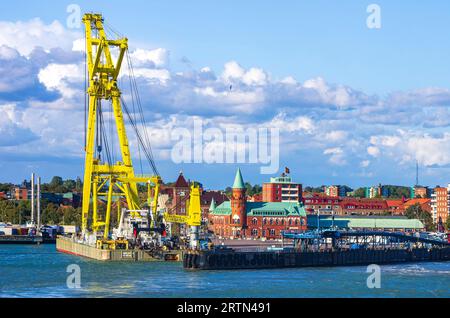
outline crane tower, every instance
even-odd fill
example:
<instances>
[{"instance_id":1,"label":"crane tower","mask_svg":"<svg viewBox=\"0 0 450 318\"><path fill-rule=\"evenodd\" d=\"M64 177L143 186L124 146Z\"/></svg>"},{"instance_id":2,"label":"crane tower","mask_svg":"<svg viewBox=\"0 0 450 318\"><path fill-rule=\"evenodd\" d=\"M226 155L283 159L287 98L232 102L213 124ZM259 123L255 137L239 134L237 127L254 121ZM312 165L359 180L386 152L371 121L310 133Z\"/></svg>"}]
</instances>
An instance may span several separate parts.
<instances>
[{"instance_id":1,"label":"crane tower","mask_svg":"<svg viewBox=\"0 0 450 318\"><path fill-rule=\"evenodd\" d=\"M128 38L108 39L104 27L102 15L89 13L84 15L83 20L85 28L87 75L86 81L88 86L87 91L88 99L86 137L84 181L83 188L82 219L82 229L83 233L103 231L103 239L109 239L111 218L113 200L117 201L122 198L126 199L128 211L137 211L141 209L141 205L138 195L137 183L146 183L148 187L149 201L151 192L153 196L152 210L156 215L158 191L161 180L159 176L136 176L133 167L122 107L121 91L118 86L118 78L125 55L128 49ZM98 142L100 137L99 126L102 120L101 115L102 101L106 104L111 106L111 110L114 120L120 152L119 161L115 162L105 162L101 155L102 149ZM104 215L100 215L98 207L99 198L103 198L106 203L106 211ZM113 50L119 54L112 54ZM115 62L112 55L116 57Z\"/></svg>"}]
</instances>

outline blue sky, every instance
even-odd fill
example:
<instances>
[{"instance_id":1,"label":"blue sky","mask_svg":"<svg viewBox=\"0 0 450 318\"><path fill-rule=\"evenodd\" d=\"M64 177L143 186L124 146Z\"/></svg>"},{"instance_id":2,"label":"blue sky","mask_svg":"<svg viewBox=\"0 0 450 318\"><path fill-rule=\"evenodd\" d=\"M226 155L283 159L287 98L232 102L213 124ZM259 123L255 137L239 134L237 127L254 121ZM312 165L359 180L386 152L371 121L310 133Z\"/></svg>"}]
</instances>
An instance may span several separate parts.
<instances>
[{"instance_id":1,"label":"blue sky","mask_svg":"<svg viewBox=\"0 0 450 318\"><path fill-rule=\"evenodd\" d=\"M0 143L0 181L19 181L35 170L47 179L55 173L67 178L82 175L82 159L77 154L82 105L69 89L83 88L78 77L60 74L68 71L76 73L81 57L71 50L71 42L82 36L82 30L66 29L67 4L78 3L84 11L101 11L109 23L129 38L131 50L159 51L157 57L163 60L159 65L143 66L159 76L159 83L142 76L140 89L148 112L146 116L154 130L189 121L192 116L198 116L217 125L236 124L253 127L282 122L281 127L298 126L294 129L286 129L281 135L281 167L290 166L295 179L306 184L348 184L352 186L381 183L412 184L414 180L415 160L420 160L422 183L432 186L449 182L450 149L447 142L450 75L450 3L446 1L428 1L427 5L409 1L271 1L128 1L125 6L123 1L31 1L2 2L0 21L9 27L0 30L0 45L19 52L13 59L0 59L0 76L8 75L12 83L17 75L19 85L14 89L0 82L0 109L8 115L0 123L0 129L9 141ZM199 179L210 187L224 187L231 183L236 165L173 164L164 154L168 147L156 143L157 163L165 179L174 179L178 171L183 170L188 177ZM239 113L244 105L220 99L227 80L235 83L243 98L250 98L244 115ZM381 7L382 28L378 30L368 29L366 7L373 2ZM264 83L234 76L225 79L224 72L234 70L232 60L246 73L255 68L264 79ZM242 165L244 177L252 182L264 182L270 176L260 175L258 165ZM19 35L50 26L56 19L65 31L52 34L28 35L24 43ZM211 88L215 96L202 99L191 92ZM214 80L193 80L206 66ZM32 46L44 45L44 53L31 55ZM288 77L295 79L295 87L279 83ZM72 121L70 133L65 130L66 117ZM67 54L49 52L58 47ZM252 100L255 95L264 95L264 100ZM19 69L29 71L29 76L20 75ZM160 76L170 77L164 84ZM52 85L51 78L61 78ZM174 104L172 96L179 96Z\"/></svg>"}]
</instances>

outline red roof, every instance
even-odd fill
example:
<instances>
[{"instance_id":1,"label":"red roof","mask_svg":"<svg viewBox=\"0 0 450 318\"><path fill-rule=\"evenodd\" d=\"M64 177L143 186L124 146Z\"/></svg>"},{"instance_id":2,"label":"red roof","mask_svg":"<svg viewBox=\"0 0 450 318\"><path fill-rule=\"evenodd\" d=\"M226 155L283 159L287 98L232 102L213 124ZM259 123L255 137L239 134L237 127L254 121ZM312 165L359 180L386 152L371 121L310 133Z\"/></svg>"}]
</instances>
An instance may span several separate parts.
<instances>
[{"instance_id":1,"label":"red roof","mask_svg":"<svg viewBox=\"0 0 450 318\"><path fill-rule=\"evenodd\" d=\"M184 177L182 172L179 176L175 183L174 187L181 188L189 188L189 185L185 178Z\"/></svg>"},{"instance_id":2,"label":"red roof","mask_svg":"<svg viewBox=\"0 0 450 318\"><path fill-rule=\"evenodd\" d=\"M431 199L423 198L416 198L414 199L408 200L408 201L404 203L404 207L406 208L410 206L412 206L416 204L420 204L421 205L426 204L431 202Z\"/></svg>"},{"instance_id":3,"label":"red roof","mask_svg":"<svg viewBox=\"0 0 450 318\"><path fill-rule=\"evenodd\" d=\"M404 200L400 199L392 199L390 200L386 200L387 205L389 208L394 207L400 207L404 202Z\"/></svg>"}]
</instances>

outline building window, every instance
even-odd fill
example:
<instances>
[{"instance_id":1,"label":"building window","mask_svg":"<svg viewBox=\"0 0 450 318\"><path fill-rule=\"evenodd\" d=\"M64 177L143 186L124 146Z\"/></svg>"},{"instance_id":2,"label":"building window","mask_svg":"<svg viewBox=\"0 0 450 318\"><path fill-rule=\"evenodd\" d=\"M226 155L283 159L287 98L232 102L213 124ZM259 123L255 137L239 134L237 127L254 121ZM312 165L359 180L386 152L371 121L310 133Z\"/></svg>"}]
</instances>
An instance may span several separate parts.
<instances>
[{"instance_id":1,"label":"building window","mask_svg":"<svg viewBox=\"0 0 450 318\"><path fill-rule=\"evenodd\" d=\"M258 223L258 222L257 218L253 218L252 220L252 224L255 225L259 224Z\"/></svg>"},{"instance_id":2,"label":"building window","mask_svg":"<svg viewBox=\"0 0 450 318\"><path fill-rule=\"evenodd\" d=\"M276 229L270 229L270 236L275 236L275 232L276 234L275 230Z\"/></svg>"},{"instance_id":3,"label":"building window","mask_svg":"<svg viewBox=\"0 0 450 318\"><path fill-rule=\"evenodd\" d=\"M256 229L252 229L251 234L252 232L252 236L258 236L258 230Z\"/></svg>"},{"instance_id":4,"label":"building window","mask_svg":"<svg viewBox=\"0 0 450 318\"><path fill-rule=\"evenodd\" d=\"M271 218L269 222L271 226L272 224L273 226L273 219Z\"/></svg>"}]
</instances>

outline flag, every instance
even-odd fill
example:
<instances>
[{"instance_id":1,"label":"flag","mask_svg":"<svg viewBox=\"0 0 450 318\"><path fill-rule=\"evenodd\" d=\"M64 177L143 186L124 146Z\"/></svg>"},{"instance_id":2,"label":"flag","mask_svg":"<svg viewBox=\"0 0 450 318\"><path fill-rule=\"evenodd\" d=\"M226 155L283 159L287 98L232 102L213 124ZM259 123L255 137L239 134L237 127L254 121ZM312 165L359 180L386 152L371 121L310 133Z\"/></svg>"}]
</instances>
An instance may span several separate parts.
<instances>
[{"instance_id":1,"label":"flag","mask_svg":"<svg viewBox=\"0 0 450 318\"><path fill-rule=\"evenodd\" d=\"M290 173L290 169L287 167L285 167L285 173L288 174Z\"/></svg>"}]
</instances>

